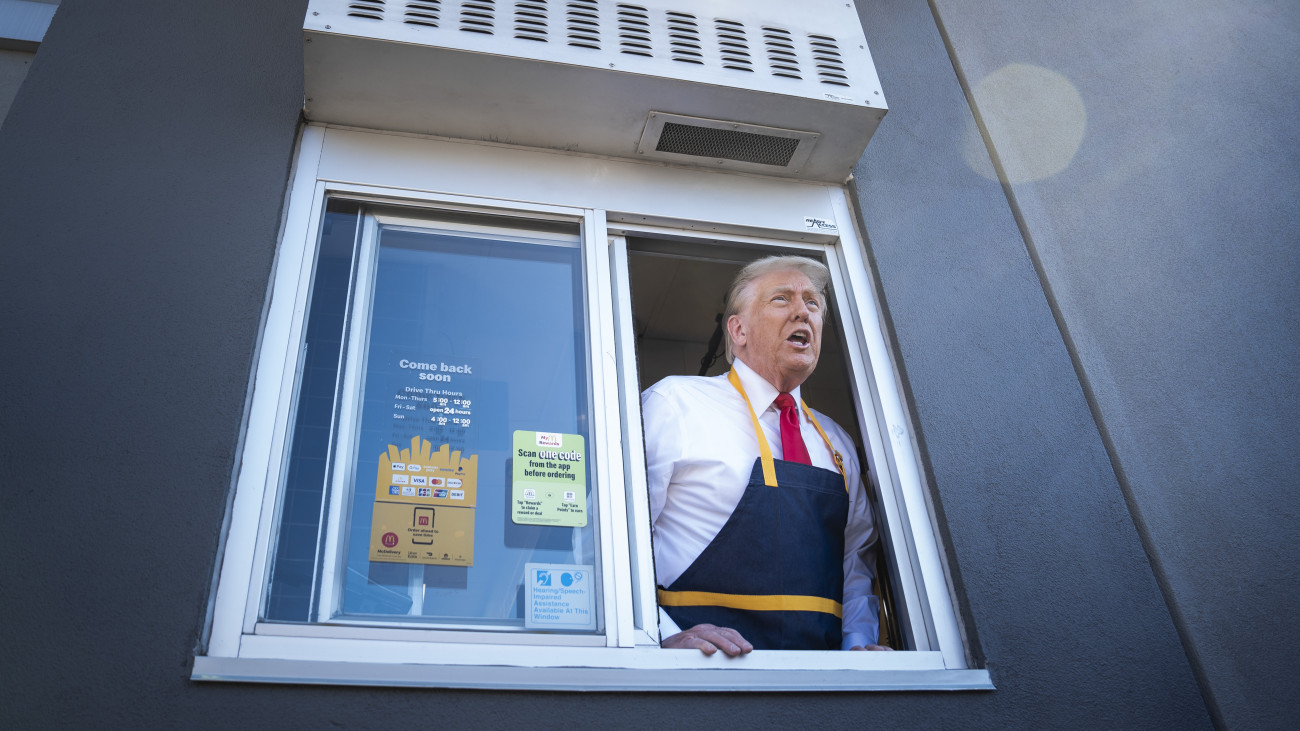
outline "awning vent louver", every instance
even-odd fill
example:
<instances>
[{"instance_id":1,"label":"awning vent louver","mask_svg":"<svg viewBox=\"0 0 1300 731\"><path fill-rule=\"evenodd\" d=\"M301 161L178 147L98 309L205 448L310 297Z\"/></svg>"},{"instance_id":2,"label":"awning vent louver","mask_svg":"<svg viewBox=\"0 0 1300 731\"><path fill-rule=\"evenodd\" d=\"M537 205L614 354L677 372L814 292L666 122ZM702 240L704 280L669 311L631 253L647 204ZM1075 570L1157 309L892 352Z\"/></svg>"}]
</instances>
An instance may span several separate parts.
<instances>
[{"instance_id":1,"label":"awning vent louver","mask_svg":"<svg viewBox=\"0 0 1300 731\"><path fill-rule=\"evenodd\" d=\"M743 23L731 20L717 19L715 23L721 64L724 68L748 72L753 72L753 67L748 42Z\"/></svg>"},{"instance_id":2,"label":"awning vent louver","mask_svg":"<svg viewBox=\"0 0 1300 731\"><path fill-rule=\"evenodd\" d=\"M495 14L496 10L494 0L474 0L461 3L460 31L493 35L495 31Z\"/></svg>"},{"instance_id":3,"label":"awning vent louver","mask_svg":"<svg viewBox=\"0 0 1300 731\"><path fill-rule=\"evenodd\" d=\"M670 11L666 13L669 35L669 44L671 56L675 61L703 65L703 58L697 21L695 16L686 13Z\"/></svg>"},{"instance_id":4,"label":"awning vent louver","mask_svg":"<svg viewBox=\"0 0 1300 731\"><path fill-rule=\"evenodd\" d=\"M770 67L773 75L794 79L802 79L797 55L792 35L787 29L769 26L764 26L762 30Z\"/></svg>"},{"instance_id":5,"label":"awning vent louver","mask_svg":"<svg viewBox=\"0 0 1300 731\"><path fill-rule=\"evenodd\" d=\"M618 8L618 24L620 52L627 54L645 57L653 57L648 9L641 6L619 3Z\"/></svg>"},{"instance_id":6,"label":"awning vent louver","mask_svg":"<svg viewBox=\"0 0 1300 731\"><path fill-rule=\"evenodd\" d=\"M846 69L836 41L833 37L815 34L809 34L810 45L821 83L847 87L849 83Z\"/></svg>"},{"instance_id":7,"label":"awning vent louver","mask_svg":"<svg viewBox=\"0 0 1300 731\"><path fill-rule=\"evenodd\" d=\"M384 0L358 0L353 2L348 3L348 10L347 15L350 17L372 20L382 20L384 11Z\"/></svg>"},{"instance_id":8,"label":"awning vent louver","mask_svg":"<svg viewBox=\"0 0 1300 731\"><path fill-rule=\"evenodd\" d=\"M548 42L548 25L547 4L546 0L530 0L517 2L515 6L514 37L518 39L541 42Z\"/></svg>"},{"instance_id":9,"label":"awning vent louver","mask_svg":"<svg viewBox=\"0 0 1300 731\"><path fill-rule=\"evenodd\" d=\"M600 50L601 46L600 41L599 4L594 0L570 0L566 5L568 40L568 45L593 50Z\"/></svg>"},{"instance_id":10,"label":"awning vent louver","mask_svg":"<svg viewBox=\"0 0 1300 731\"><path fill-rule=\"evenodd\" d=\"M419 1L406 3L403 22L407 24L435 28L439 27L441 16L441 0L423 0Z\"/></svg>"}]
</instances>

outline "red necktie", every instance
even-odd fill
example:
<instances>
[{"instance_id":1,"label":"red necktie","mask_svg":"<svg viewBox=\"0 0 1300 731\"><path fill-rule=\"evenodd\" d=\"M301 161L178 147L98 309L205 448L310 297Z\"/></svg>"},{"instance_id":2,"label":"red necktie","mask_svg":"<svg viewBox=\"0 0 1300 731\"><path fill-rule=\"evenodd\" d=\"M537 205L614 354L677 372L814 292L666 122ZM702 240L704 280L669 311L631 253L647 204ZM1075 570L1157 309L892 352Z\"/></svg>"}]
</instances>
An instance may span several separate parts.
<instances>
[{"instance_id":1,"label":"red necktie","mask_svg":"<svg viewBox=\"0 0 1300 731\"><path fill-rule=\"evenodd\" d=\"M787 393L780 393L774 401L780 410L780 425L783 456L785 460L811 465L811 460L808 451L802 437L799 422L799 415L793 397Z\"/></svg>"}]
</instances>

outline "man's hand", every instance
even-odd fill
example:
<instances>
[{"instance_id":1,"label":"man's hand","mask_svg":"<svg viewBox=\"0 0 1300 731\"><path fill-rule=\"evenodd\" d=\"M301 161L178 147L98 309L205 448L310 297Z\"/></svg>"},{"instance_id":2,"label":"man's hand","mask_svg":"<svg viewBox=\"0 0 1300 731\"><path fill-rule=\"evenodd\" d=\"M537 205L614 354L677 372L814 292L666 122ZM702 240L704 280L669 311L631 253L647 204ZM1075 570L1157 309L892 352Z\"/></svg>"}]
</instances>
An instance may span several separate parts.
<instances>
[{"instance_id":1,"label":"man's hand","mask_svg":"<svg viewBox=\"0 0 1300 731\"><path fill-rule=\"evenodd\" d=\"M887 646L874 644L863 646L854 646L850 648L853 651L893 651L893 648Z\"/></svg>"},{"instance_id":2,"label":"man's hand","mask_svg":"<svg viewBox=\"0 0 1300 731\"><path fill-rule=\"evenodd\" d=\"M664 639L660 647L673 649L696 648L708 657L720 649L727 656L736 657L753 651L753 645L747 641L734 629L706 624L700 624Z\"/></svg>"}]
</instances>

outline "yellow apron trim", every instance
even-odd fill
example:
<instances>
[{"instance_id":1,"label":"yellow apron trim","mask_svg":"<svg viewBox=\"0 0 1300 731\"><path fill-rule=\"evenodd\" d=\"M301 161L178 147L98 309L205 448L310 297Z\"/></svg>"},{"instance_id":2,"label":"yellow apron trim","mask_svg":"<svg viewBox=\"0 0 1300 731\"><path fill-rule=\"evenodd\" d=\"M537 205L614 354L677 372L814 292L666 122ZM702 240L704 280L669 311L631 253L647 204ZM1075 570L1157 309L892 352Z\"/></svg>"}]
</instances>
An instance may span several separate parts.
<instances>
[{"instance_id":1,"label":"yellow apron trim","mask_svg":"<svg viewBox=\"0 0 1300 731\"><path fill-rule=\"evenodd\" d=\"M673 591L658 589L659 604L663 606L713 606L752 611L812 611L830 614L842 619L842 607L841 603L828 598L798 595L748 595L693 591Z\"/></svg>"},{"instance_id":2,"label":"yellow apron trim","mask_svg":"<svg viewBox=\"0 0 1300 731\"><path fill-rule=\"evenodd\" d=\"M851 495L846 471L844 467L842 455L834 449L830 440L811 410L801 398L800 403L805 413L824 441L827 447L830 451L834 462L844 481L846 492Z\"/></svg>"},{"instance_id":3,"label":"yellow apron trim","mask_svg":"<svg viewBox=\"0 0 1300 731\"><path fill-rule=\"evenodd\" d=\"M733 367L728 374L728 380L744 399L749 411L759 446L765 485L771 487L778 487L772 453L758 418L737 373ZM846 493L849 492L848 478L843 463L843 459L839 452L835 450L829 438L808 407L801 399L800 403L805 413L822 438L844 480Z\"/></svg>"},{"instance_id":4,"label":"yellow apron trim","mask_svg":"<svg viewBox=\"0 0 1300 731\"><path fill-rule=\"evenodd\" d=\"M728 379L746 402L757 437L759 446L765 485L771 487L778 487L773 457L768 443L761 428L758 418L734 368L728 372Z\"/></svg>"}]
</instances>

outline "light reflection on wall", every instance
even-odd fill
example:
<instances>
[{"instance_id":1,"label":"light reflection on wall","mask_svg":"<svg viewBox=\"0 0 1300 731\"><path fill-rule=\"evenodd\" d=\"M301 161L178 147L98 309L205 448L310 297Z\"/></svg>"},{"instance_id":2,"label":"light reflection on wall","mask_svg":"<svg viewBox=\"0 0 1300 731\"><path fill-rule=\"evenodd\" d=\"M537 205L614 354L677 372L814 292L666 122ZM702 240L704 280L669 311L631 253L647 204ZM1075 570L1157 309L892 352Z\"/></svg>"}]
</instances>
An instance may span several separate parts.
<instances>
[{"instance_id":1,"label":"light reflection on wall","mask_svg":"<svg viewBox=\"0 0 1300 731\"><path fill-rule=\"evenodd\" d=\"M1073 84L1062 75L1041 67L1027 64L1009 64L985 76L972 89L974 101L1010 183L1015 184L1038 181L1060 173L1071 163L1084 137L1086 125L1086 113L1083 101ZM961 143L963 159L973 171L991 180L998 180L984 140L972 120L964 132Z\"/></svg>"}]
</instances>

